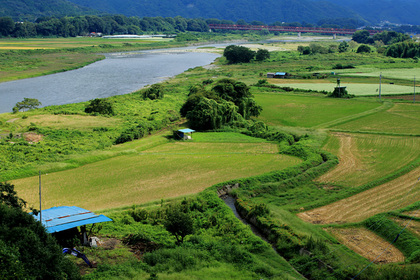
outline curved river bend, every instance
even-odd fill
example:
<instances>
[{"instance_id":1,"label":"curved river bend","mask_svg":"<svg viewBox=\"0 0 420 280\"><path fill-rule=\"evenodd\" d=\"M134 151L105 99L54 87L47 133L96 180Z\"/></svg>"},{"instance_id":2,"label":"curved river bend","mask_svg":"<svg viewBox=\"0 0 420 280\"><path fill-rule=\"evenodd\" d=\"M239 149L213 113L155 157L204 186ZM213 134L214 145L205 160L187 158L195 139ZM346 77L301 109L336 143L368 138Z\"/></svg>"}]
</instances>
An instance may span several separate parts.
<instances>
[{"instance_id":1,"label":"curved river bend","mask_svg":"<svg viewBox=\"0 0 420 280\"><path fill-rule=\"evenodd\" d=\"M0 113L11 112L16 103L26 98L36 98L41 102L42 106L57 105L87 101L96 98L101 98L133 92L147 85L156 83L166 78L174 76L194 67L208 65L221 55L220 54L199 52L187 52L183 49L171 49L167 50L104 54L107 58L79 69L40 77L0 83Z\"/></svg>"}]
</instances>

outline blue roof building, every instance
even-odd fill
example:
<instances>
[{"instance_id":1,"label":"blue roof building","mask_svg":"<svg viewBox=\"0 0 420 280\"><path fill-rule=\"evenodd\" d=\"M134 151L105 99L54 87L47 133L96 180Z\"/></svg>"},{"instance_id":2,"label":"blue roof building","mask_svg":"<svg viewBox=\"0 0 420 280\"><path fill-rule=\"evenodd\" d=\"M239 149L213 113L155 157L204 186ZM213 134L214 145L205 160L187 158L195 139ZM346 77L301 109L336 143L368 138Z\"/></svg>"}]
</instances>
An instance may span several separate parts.
<instances>
[{"instance_id":1,"label":"blue roof building","mask_svg":"<svg viewBox=\"0 0 420 280\"><path fill-rule=\"evenodd\" d=\"M61 206L59 207L53 207L42 211L42 223L46 228L49 233L54 233L63 231L74 228L79 226L83 226L88 224L92 224L106 222L113 220L103 215L97 215L91 211L74 206ZM36 217L34 214L34 218L39 221L40 217L39 213Z\"/></svg>"}]
</instances>

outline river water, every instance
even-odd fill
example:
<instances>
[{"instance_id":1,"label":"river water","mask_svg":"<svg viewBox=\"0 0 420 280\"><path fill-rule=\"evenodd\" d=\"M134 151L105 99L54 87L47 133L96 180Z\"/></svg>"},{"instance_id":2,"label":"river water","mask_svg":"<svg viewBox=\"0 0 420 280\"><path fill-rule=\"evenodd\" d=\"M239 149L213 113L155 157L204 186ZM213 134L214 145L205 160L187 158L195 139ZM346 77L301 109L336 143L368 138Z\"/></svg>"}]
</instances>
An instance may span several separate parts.
<instances>
[{"instance_id":1,"label":"river water","mask_svg":"<svg viewBox=\"0 0 420 280\"><path fill-rule=\"evenodd\" d=\"M105 54L106 59L94 63L80 69L44 76L14 81L0 83L0 113L11 112L16 103L26 98L34 98L39 100L43 106L68 104L86 101L96 98L101 98L133 92L147 85L153 84L174 76L194 67L208 65L221 55L220 54L200 52L186 52L187 48L152 51L143 51L124 53L117 53Z\"/></svg>"}]
</instances>

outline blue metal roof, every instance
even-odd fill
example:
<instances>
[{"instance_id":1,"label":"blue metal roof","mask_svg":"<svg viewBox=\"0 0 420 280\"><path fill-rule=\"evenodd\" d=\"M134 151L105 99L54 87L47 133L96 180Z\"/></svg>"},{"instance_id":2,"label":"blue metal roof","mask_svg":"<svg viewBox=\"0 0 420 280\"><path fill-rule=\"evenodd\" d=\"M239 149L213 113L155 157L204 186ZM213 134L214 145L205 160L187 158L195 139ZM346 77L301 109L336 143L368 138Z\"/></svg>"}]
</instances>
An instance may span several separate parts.
<instances>
[{"instance_id":1,"label":"blue metal roof","mask_svg":"<svg viewBox=\"0 0 420 280\"><path fill-rule=\"evenodd\" d=\"M46 228L49 233L59 232L79 226L90 224L97 223L112 221L113 220L103 215L97 215L92 212L91 211L74 206L62 206L58 207L54 207L49 209L42 210L42 223ZM34 218L39 221L40 217L39 213L36 217L34 214Z\"/></svg>"},{"instance_id":2,"label":"blue metal roof","mask_svg":"<svg viewBox=\"0 0 420 280\"><path fill-rule=\"evenodd\" d=\"M182 129L178 130L179 132L186 133L191 133L196 131L188 128L185 129Z\"/></svg>"},{"instance_id":3,"label":"blue metal roof","mask_svg":"<svg viewBox=\"0 0 420 280\"><path fill-rule=\"evenodd\" d=\"M275 75L286 75L286 73L284 72L276 72Z\"/></svg>"}]
</instances>

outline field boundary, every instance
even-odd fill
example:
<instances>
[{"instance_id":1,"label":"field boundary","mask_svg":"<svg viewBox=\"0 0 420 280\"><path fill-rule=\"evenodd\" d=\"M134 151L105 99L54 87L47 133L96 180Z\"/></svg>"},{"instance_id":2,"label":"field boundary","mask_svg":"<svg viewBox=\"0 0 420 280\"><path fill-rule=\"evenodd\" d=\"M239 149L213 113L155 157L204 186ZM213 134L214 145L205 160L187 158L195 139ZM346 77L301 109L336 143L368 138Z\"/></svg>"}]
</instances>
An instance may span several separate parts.
<instances>
[{"instance_id":1,"label":"field boundary","mask_svg":"<svg viewBox=\"0 0 420 280\"><path fill-rule=\"evenodd\" d=\"M380 112L385 111L393 107L394 103L390 101L384 101L382 105L376 108L360 113L353 115L348 116L341 118L328 122L311 127L313 129L329 128L336 125L339 125L352 121Z\"/></svg>"}]
</instances>

